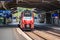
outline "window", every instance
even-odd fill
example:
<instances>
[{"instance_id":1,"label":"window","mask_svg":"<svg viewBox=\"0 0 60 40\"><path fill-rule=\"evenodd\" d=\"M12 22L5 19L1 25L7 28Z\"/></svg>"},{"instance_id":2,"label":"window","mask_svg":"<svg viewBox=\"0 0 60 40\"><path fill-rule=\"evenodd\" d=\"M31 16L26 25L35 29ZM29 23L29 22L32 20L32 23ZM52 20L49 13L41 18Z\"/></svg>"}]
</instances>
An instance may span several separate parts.
<instances>
[{"instance_id":1,"label":"window","mask_svg":"<svg viewBox=\"0 0 60 40\"><path fill-rule=\"evenodd\" d=\"M24 16L28 17L32 16L32 15L31 11L25 11L24 14Z\"/></svg>"}]
</instances>

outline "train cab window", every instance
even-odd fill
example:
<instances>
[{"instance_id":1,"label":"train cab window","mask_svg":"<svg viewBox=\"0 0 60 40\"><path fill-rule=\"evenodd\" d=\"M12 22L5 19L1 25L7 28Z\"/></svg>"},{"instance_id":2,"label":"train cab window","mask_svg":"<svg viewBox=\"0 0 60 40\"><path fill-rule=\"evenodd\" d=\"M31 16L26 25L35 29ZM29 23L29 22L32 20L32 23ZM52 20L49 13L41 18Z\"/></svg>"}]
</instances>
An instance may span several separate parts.
<instances>
[{"instance_id":1,"label":"train cab window","mask_svg":"<svg viewBox=\"0 0 60 40\"><path fill-rule=\"evenodd\" d=\"M32 16L32 13L30 11L26 11L25 13L24 11L24 16L28 17Z\"/></svg>"}]
</instances>

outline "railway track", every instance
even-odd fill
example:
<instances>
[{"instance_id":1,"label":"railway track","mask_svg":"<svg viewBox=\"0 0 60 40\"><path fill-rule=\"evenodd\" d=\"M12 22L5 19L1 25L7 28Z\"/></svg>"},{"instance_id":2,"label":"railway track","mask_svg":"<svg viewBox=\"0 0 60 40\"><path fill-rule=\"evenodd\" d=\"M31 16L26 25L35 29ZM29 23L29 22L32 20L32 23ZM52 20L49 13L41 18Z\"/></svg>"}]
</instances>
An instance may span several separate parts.
<instances>
[{"instance_id":1,"label":"railway track","mask_svg":"<svg viewBox=\"0 0 60 40\"><path fill-rule=\"evenodd\" d=\"M52 31L52 32L60 34L60 30L55 29L51 28L50 27L50 31Z\"/></svg>"},{"instance_id":2,"label":"railway track","mask_svg":"<svg viewBox=\"0 0 60 40\"><path fill-rule=\"evenodd\" d=\"M55 32L49 31L45 31L39 30L35 30L30 32L24 31L31 39L32 37L32 40L60 40L60 34Z\"/></svg>"},{"instance_id":3,"label":"railway track","mask_svg":"<svg viewBox=\"0 0 60 40\"><path fill-rule=\"evenodd\" d=\"M52 35L54 35L58 37L60 37L60 34L59 34L55 32L50 31L46 31L46 33L48 33Z\"/></svg>"},{"instance_id":4,"label":"railway track","mask_svg":"<svg viewBox=\"0 0 60 40\"><path fill-rule=\"evenodd\" d=\"M37 30L40 30L49 31L60 34L60 30L54 29L50 27L46 27L40 28L38 26Z\"/></svg>"},{"instance_id":5,"label":"railway track","mask_svg":"<svg viewBox=\"0 0 60 40\"><path fill-rule=\"evenodd\" d=\"M32 32L24 32L33 40L46 40L46 39Z\"/></svg>"}]
</instances>

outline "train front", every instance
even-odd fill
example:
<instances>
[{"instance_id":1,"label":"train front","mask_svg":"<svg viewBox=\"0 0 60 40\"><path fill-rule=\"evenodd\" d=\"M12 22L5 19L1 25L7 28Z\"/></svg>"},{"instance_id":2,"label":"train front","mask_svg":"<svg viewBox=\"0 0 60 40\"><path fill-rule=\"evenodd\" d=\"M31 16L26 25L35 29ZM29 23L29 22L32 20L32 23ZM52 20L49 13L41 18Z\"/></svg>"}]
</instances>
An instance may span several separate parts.
<instances>
[{"instance_id":1,"label":"train front","mask_svg":"<svg viewBox=\"0 0 60 40\"><path fill-rule=\"evenodd\" d=\"M34 16L32 12L28 11L26 12L24 12L23 15L21 23L21 27L23 30L27 29L25 30L30 30L34 29L34 17L32 16Z\"/></svg>"}]
</instances>

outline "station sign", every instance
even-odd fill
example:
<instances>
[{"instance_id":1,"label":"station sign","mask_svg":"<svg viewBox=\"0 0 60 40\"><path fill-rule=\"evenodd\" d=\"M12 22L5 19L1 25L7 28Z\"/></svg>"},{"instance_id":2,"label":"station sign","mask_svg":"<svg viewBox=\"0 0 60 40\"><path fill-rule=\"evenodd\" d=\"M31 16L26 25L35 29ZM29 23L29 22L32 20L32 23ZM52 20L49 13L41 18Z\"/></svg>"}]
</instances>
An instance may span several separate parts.
<instances>
[{"instance_id":1,"label":"station sign","mask_svg":"<svg viewBox=\"0 0 60 40\"><path fill-rule=\"evenodd\" d=\"M58 14L56 13L51 15L53 16L51 17L58 17Z\"/></svg>"}]
</instances>

